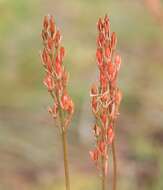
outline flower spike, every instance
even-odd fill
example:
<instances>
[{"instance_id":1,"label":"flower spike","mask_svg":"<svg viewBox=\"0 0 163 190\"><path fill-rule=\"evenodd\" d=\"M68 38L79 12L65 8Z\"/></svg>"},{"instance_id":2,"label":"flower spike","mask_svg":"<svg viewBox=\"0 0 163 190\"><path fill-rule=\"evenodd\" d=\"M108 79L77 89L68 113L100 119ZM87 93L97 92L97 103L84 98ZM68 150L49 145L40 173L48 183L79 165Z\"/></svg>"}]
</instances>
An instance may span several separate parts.
<instances>
[{"instance_id":1,"label":"flower spike","mask_svg":"<svg viewBox=\"0 0 163 190\"><path fill-rule=\"evenodd\" d=\"M97 64L99 71L99 86L93 84L91 88L91 101L92 111L94 115L95 119L95 124L93 129L93 133L96 139L96 145L94 150L90 152L90 158L94 161L96 166L101 169L102 183L102 189L105 190L105 178L107 173L108 167L108 156L109 158L108 152L110 147L112 150L112 146L114 142L115 134L115 123L119 114L119 108L122 97L122 93L117 86L117 79L120 68L121 63L121 59L120 55L115 53L116 49L117 42L117 38L115 32L111 33L110 30L110 19L106 14L104 18L105 19L99 18L97 25L98 34L97 39L97 43L96 58ZM113 182L114 189L115 190L115 182Z\"/></svg>"}]
</instances>

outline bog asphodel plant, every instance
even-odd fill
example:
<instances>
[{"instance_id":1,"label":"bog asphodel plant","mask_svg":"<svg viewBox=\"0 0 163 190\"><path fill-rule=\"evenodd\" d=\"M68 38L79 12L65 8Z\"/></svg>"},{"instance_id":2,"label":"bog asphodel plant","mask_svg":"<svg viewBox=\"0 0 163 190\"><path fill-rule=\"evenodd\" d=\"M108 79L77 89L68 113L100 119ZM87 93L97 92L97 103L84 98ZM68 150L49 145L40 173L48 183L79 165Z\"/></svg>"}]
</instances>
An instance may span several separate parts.
<instances>
[{"instance_id":1,"label":"bog asphodel plant","mask_svg":"<svg viewBox=\"0 0 163 190\"><path fill-rule=\"evenodd\" d=\"M110 21L107 15L103 19L99 18L97 25L98 33L97 39L97 43L96 58L99 71L99 82L92 85L91 90L91 99L92 111L94 115L95 119L95 123L93 129L93 133L95 137L96 141L94 150L90 151L91 158L95 163L101 174L102 184L102 190L106 190L106 179L108 168L109 150L112 150L113 160L113 190L117 189L116 188L116 165L115 142L115 123L119 114L119 106L122 98L122 94L117 85L117 79L121 63L121 57L116 52L116 48L117 38L115 32L111 33L110 28Z\"/></svg>"},{"instance_id":2,"label":"bog asphodel plant","mask_svg":"<svg viewBox=\"0 0 163 190\"><path fill-rule=\"evenodd\" d=\"M43 24L42 35L43 45L44 47L42 51L41 56L42 61L45 71L45 77L43 81L43 83L47 88L48 91L51 96L53 101L53 105L48 110L54 120L56 125L60 131L62 140L63 148L64 164L65 174L65 178L66 190L70 189L69 175L67 145L67 130L70 124L71 120L74 110L74 106L73 102L71 98L68 94L67 87L68 78L68 74L63 64L63 60L65 55L65 50L63 46L61 46L61 39L62 37L60 32L56 26L54 19L52 16L45 16L44 19Z\"/></svg>"}]
</instances>

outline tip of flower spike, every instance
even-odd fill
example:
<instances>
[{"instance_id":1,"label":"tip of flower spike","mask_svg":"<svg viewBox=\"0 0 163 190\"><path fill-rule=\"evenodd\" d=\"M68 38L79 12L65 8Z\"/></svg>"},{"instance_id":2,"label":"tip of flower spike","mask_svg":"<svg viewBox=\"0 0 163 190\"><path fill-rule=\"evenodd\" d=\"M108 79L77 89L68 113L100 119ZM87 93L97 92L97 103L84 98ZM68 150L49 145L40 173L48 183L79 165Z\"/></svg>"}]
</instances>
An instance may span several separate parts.
<instances>
[{"instance_id":1,"label":"tip of flower spike","mask_svg":"<svg viewBox=\"0 0 163 190\"><path fill-rule=\"evenodd\" d=\"M51 35L52 37L55 32L55 23L54 19L52 15L51 14L49 18L49 22L50 28L49 29L51 33Z\"/></svg>"},{"instance_id":2,"label":"tip of flower spike","mask_svg":"<svg viewBox=\"0 0 163 190\"><path fill-rule=\"evenodd\" d=\"M44 16L43 24L43 28L46 30L47 30L49 22L48 21L48 16Z\"/></svg>"},{"instance_id":3,"label":"tip of flower spike","mask_svg":"<svg viewBox=\"0 0 163 190\"><path fill-rule=\"evenodd\" d=\"M98 30L101 31L103 27L102 19L101 16L98 20L97 25Z\"/></svg>"},{"instance_id":4,"label":"tip of flower spike","mask_svg":"<svg viewBox=\"0 0 163 190\"><path fill-rule=\"evenodd\" d=\"M106 13L104 19L105 22L109 22L109 17Z\"/></svg>"}]
</instances>

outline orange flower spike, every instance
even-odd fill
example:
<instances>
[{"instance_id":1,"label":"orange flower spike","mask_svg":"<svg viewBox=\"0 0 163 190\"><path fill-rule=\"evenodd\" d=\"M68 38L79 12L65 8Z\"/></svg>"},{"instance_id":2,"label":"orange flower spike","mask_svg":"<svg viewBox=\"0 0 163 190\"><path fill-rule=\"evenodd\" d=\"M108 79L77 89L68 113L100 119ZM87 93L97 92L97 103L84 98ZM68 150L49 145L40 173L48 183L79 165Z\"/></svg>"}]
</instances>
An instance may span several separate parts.
<instances>
[{"instance_id":1,"label":"orange flower spike","mask_svg":"<svg viewBox=\"0 0 163 190\"><path fill-rule=\"evenodd\" d=\"M44 84L47 88L52 99L53 103L53 108L49 107L48 111L56 122L57 126L60 130L62 137L64 162L65 176L65 181L66 189L69 190L70 188L69 174L67 154L67 141L66 137L67 129L70 124L74 110L74 106L73 102L67 93L67 84L68 78L67 73L63 65L63 60L65 53L64 47L61 46L61 35L60 31L56 28L55 22L52 16L45 16L44 19L43 24L42 35L43 45L44 47L41 56L42 61L45 69L46 75L45 79L43 81Z\"/></svg>"},{"instance_id":2,"label":"orange flower spike","mask_svg":"<svg viewBox=\"0 0 163 190\"><path fill-rule=\"evenodd\" d=\"M121 62L121 57L117 54L115 54L117 39L115 32L111 33L110 30L110 21L107 15L103 19L99 18L97 25L98 34L97 37L97 42L96 59L99 71L99 86L95 87L91 87L91 97L92 109L95 119L95 124L93 129L94 135L96 139L96 146L99 151L98 154L99 157L102 162L96 162L99 166L101 172L102 178L102 188L106 187L105 186L105 182L108 166L108 158L109 148L112 148L112 144L115 135L113 129L113 124L115 125L116 120L118 115L118 110L122 97L121 93L117 87L117 82L118 72L120 68ZM93 150L90 157L94 158L94 152ZM96 88L98 89L98 94L96 89Z\"/></svg>"}]
</instances>

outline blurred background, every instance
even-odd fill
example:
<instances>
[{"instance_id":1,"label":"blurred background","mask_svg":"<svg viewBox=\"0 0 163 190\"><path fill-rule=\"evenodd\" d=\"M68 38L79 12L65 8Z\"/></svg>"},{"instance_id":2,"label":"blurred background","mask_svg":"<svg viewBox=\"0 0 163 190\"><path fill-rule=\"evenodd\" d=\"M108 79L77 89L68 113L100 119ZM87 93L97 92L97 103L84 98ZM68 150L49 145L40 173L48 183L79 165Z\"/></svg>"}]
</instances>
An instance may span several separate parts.
<instances>
[{"instance_id":1,"label":"blurred background","mask_svg":"<svg viewBox=\"0 0 163 190\"><path fill-rule=\"evenodd\" d=\"M106 12L110 17L112 31L116 31L118 38L118 51L122 56L122 65L119 78L119 85L123 92L123 99L121 107L121 114L117 124L118 188L122 190L163 190L163 153L162 149L163 143L163 89L162 85L163 79L163 25L161 1L156 0L62 0L0 0L0 190L64 190L64 181L61 143L58 131L55 127L52 119L47 112L47 108L51 101L46 89L42 83L44 72L38 52L42 49L41 31L43 16L49 13L53 14L57 23L63 34L62 42L66 49L67 53L65 60L65 64L70 73L69 90L76 105L76 110L68 136L69 146L69 154L72 190L82 190L86 189L93 190L100 189L100 182L97 170L90 160L88 152L94 145L94 140L91 131L93 120L90 108L89 90L91 83L97 79L97 68L95 58L96 40L96 23L99 16L104 16ZM112 174L112 165L109 165L109 173L108 182L111 186Z\"/></svg>"}]
</instances>

